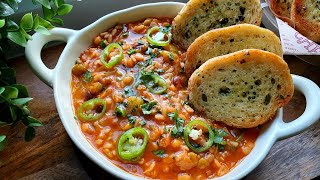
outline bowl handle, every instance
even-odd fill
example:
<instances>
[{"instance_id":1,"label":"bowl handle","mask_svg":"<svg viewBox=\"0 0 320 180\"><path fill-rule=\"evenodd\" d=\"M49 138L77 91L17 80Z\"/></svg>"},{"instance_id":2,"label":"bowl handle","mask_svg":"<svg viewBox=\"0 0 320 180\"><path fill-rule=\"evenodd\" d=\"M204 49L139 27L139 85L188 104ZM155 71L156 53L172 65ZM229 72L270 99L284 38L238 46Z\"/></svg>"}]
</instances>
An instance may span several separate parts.
<instances>
[{"instance_id":1,"label":"bowl handle","mask_svg":"<svg viewBox=\"0 0 320 180\"><path fill-rule=\"evenodd\" d=\"M303 131L316 122L320 119L320 89L315 83L308 79L300 76L294 75L292 75L295 89L302 92L304 94L306 101L306 106L305 110L302 115L293 121L288 123L281 121L278 122L277 138L279 139L283 139L297 134Z\"/></svg>"},{"instance_id":2,"label":"bowl handle","mask_svg":"<svg viewBox=\"0 0 320 180\"><path fill-rule=\"evenodd\" d=\"M32 37L34 39L30 41L29 40L25 49L25 53L27 60L33 71L41 80L49 86L52 87L53 81L53 79L54 69L50 69L46 67L41 58L41 51L44 45L49 42L54 41L61 41L68 42L71 38L77 31L75 30L63 28L55 28L51 30L50 31L50 35L44 35L39 33L35 33Z\"/></svg>"}]
</instances>

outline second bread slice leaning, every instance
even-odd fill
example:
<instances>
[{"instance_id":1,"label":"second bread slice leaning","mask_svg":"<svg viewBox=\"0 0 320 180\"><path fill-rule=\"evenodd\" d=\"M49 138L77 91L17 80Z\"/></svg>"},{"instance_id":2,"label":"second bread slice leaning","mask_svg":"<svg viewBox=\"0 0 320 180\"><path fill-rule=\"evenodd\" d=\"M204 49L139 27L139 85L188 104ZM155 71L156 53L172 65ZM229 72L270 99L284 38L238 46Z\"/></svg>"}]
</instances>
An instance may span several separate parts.
<instances>
[{"instance_id":1,"label":"second bread slice leaning","mask_svg":"<svg viewBox=\"0 0 320 180\"><path fill-rule=\"evenodd\" d=\"M186 58L186 63L185 68L186 74L189 78L194 70L209 59L213 58L218 56L227 54L245 49L259 49L271 52L283 57L283 52L279 38L271 31L254 25L248 24L240 24L237 25L209 31L196 39L190 46L187 51Z\"/></svg>"},{"instance_id":2,"label":"second bread slice leaning","mask_svg":"<svg viewBox=\"0 0 320 180\"><path fill-rule=\"evenodd\" d=\"M199 67L191 76L188 83L189 99L195 110L205 115L210 119L222 122L230 126L241 128L248 128L255 127L272 119L278 108L283 106L289 102L293 95L294 90L292 77L291 77L287 63L280 57L272 53L255 49L247 49L226 55L217 57L209 60Z\"/></svg>"}]
</instances>

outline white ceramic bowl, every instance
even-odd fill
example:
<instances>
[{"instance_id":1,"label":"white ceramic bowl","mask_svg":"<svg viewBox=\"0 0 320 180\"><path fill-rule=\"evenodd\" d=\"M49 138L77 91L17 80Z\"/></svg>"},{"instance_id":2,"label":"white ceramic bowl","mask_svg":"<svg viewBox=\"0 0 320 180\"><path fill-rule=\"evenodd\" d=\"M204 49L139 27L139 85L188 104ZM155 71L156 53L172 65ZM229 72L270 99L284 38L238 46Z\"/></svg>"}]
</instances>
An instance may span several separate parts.
<instances>
[{"instance_id":1,"label":"white ceramic bowl","mask_svg":"<svg viewBox=\"0 0 320 180\"><path fill-rule=\"evenodd\" d=\"M184 3L166 2L162 3L145 4L137 6L106 15L90 25L79 31L61 28L54 28L49 36L45 36L37 33L33 35L33 40L28 42L26 49L26 56L32 69L38 77L48 85L54 88L54 95L59 115L67 132L77 147L93 161L105 170L122 179L142 179L142 177L135 176L121 169L113 164L101 153L92 146L87 140L83 134L78 124L74 119L74 115L72 103L70 83L71 79L71 70L80 54L90 46L95 36L118 23L122 23L135 21L150 17L175 17L184 5ZM251 153L246 157L233 169L227 174L216 179L239 179L245 176L257 166L265 157L276 140L292 136L304 130L317 121L320 117L320 113L319 109L320 105L320 90L318 86L308 79L296 75L292 75L294 81L295 89L300 91L306 96L306 108L303 114L293 122L285 123L282 120L283 110L279 109L274 120L264 125L253 149ZM40 56L42 47L48 42L57 40L68 42L59 59L55 69L48 69L43 63Z\"/></svg>"}]
</instances>

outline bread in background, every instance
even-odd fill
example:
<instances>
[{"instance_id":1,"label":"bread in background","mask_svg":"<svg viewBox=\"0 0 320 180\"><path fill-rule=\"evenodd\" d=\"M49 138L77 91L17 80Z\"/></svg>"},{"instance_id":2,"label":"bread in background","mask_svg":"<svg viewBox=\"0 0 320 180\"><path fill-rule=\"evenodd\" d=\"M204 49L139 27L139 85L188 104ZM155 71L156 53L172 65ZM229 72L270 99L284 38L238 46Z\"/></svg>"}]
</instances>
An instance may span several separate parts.
<instances>
[{"instance_id":1,"label":"bread in background","mask_svg":"<svg viewBox=\"0 0 320 180\"><path fill-rule=\"evenodd\" d=\"M270 0L270 9L273 11L274 15L286 22L290 25L293 26L294 23L293 22L291 18L291 9L293 2L293 0Z\"/></svg>"},{"instance_id":2,"label":"bread in background","mask_svg":"<svg viewBox=\"0 0 320 180\"><path fill-rule=\"evenodd\" d=\"M200 36L190 45L187 51L186 56L185 70L187 77L190 77L193 72L202 64L208 60L212 58L245 49L259 49L275 53L281 57L283 57L283 51L281 45L280 39L271 31L267 29L259 27L255 25L247 24L240 24L227 27L211 30Z\"/></svg>"},{"instance_id":3,"label":"bread in background","mask_svg":"<svg viewBox=\"0 0 320 180\"><path fill-rule=\"evenodd\" d=\"M295 29L303 35L311 40L315 42L320 43L320 1L318 0L294 0L292 6L291 13L292 19L295 25Z\"/></svg>"},{"instance_id":4,"label":"bread in background","mask_svg":"<svg viewBox=\"0 0 320 180\"><path fill-rule=\"evenodd\" d=\"M173 41L186 50L193 41L198 37L211 29L215 29L229 26L237 24L244 23L254 24L260 26L261 22L262 12L261 6L259 0L231 0L233 1L225 0L190 0L173 20Z\"/></svg>"}]
</instances>

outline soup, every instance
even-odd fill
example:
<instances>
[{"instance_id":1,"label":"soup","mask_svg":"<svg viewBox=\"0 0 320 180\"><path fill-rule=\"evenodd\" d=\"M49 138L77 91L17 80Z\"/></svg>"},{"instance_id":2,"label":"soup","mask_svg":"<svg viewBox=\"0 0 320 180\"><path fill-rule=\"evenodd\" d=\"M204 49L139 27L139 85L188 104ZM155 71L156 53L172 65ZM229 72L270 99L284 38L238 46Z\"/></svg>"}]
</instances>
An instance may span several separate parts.
<instances>
[{"instance_id":1,"label":"soup","mask_svg":"<svg viewBox=\"0 0 320 180\"><path fill-rule=\"evenodd\" d=\"M259 132L258 128L246 129L238 129L208 120L203 116L194 111L188 100L187 80L184 71L185 52L171 41L171 27L172 19L166 18L148 18L141 21L123 24L119 24L95 37L91 46L81 54L72 70L72 79L71 83L73 104L76 117L83 133L91 144L117 166L134 175L145 177L161 179L201 179L217 177L226 174L244 158L252 149Z\"/></svg>"}]
</instances>

